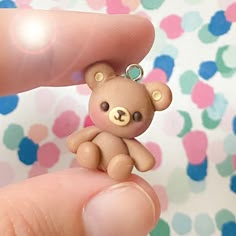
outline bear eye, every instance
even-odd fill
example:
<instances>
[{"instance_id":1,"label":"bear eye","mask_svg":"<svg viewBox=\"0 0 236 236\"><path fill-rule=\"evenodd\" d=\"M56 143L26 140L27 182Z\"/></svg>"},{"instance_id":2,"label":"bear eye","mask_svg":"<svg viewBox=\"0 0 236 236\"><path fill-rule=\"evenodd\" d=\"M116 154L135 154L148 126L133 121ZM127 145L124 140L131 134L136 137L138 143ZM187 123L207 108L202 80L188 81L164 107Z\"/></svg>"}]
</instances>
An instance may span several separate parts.
<instances>
[{"instance_id":1,"label":"bear eye","mask_svg":"<svg viewBox=\"0 0 236 236\"><path fill-rule=\"evenodd\" d=\"M105 112L109 110L109 104L106 102L102 102L100 105L100 106L103 112L104 111Z\"/></svg>"},{"instance_id":2,"label":"bear eye","mask_svg":"<svg viewBox=\"0 0 236 236\"><path fill-rule=\"evenodd\" d=\"M138 112L134 112L133 115L133 120L137 122L141 121L142 119L142 114L141 113L137 111Z\"/></svg>"}]
</instances>

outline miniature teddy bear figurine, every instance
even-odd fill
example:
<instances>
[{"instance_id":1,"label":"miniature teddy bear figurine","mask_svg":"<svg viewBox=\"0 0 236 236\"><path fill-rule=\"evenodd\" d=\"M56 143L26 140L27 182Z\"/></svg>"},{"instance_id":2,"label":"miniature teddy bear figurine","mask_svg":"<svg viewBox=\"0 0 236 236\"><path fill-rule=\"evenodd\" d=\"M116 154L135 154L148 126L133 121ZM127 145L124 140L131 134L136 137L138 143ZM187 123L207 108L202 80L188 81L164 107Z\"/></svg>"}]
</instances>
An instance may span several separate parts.
<instances>
[{"instance_id":1,"label":"miniature teddy bear figurine","mask_svg":"<svg viewBox=\"0 0 236 236\"><path fill-rule=\"evenodd\" d=\"M121 76L117 76L111 66L105 63L96 63L88 68L84 74L85 80L92 91L89 103L89 113L91 118L95 125L88 127L69 136L67 141L68 147L71 152L76 153L79 163L83 167L94 169L98 169L107 172L110 177L118 181L122 181L128 178L132 171L133 167L142 172L152 169L155 163L154 157L141 143L133 138L143 133L149 126L153 118L155 111L160 111L165 109L170 105L172 98L172 93L168 86L162 83L158 82L143 84Z\"/></svg>"}]
</instances>

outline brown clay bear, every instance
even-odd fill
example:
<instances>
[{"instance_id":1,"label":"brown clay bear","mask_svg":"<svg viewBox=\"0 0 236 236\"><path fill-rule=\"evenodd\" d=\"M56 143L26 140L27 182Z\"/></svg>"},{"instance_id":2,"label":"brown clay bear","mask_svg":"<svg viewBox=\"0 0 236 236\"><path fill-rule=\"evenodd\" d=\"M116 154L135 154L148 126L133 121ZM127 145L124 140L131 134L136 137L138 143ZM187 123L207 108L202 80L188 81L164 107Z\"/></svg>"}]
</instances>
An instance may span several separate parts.
<instances>
[{"instance_id":1,"label":"brown clay bear","mask_svg":"<svg viewBox=\"0 0 236 236\"><path fill-rule=\"evenodd\" d=\"M89 67L84 73L85 79L92 92L89 104L89 113L91 118L95 125L84 129L75 133L68 137L68 146L70 151L77 154L77 158L81 166L92 169L98 169L107 172L109 176L116 180L122 181L128 178L134 165L138 171L144 172L153 168L155 161L153 156L141 143L133 138L143 133L149 126L153 118L155 111L160 111L165 109L170 105L172 98L172 93L168 86L162 83L158 82L142 84L121 76L116 75L112 67L105 63L98 63Z\"/></svg>"}]
</instances>

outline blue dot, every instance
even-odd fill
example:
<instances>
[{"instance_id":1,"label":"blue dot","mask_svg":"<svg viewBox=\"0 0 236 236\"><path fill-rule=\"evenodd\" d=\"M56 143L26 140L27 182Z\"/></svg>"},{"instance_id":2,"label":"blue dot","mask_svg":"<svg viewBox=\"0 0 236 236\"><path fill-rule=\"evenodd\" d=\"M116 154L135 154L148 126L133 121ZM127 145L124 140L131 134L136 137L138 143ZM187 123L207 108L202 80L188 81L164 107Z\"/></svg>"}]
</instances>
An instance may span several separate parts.
<instances>
[{"instance_id":1,"label":"blue dot","mask_svg":"<svg viewBox=\"0 0 236 236\"><path fill-rule=\"evenodd\" d=\"M236 115L233 119L233 131L236 136Z\"/></svg>"},{"instance_id":2,"label":"blue dot","mask_svg":"<svg viewBox=\"0 0 236 236\"><path fill-rule=\"evenodd\" d=\"M231 26L231 22L227 21L225 16L224 11L217 11L213 17L212 17L208 28L211 33L216 36L219 36L225 34L230 30Z\"/></svg>"},{"instance_id":3,"label":"blue dot","mask_svg":"<svg viewBox=\"0 0 236 236\"><path fill-rule=\"evenodd\" d=\"M230 187L233 192L236 193L236 175L235 175L231 177L231 180Z\"/></svg>"},{"instance_id":4,"label":"blue dot","mask_svg":"<svg viewBox=\"0 0 236 236\"><path fill-rule=\"evenodd\" d=\"M19 98L17 95L12 95L8 96L0 97L0 114L5 115L9 114L10 113L15 110L18 104Z\"/></svg>"},{"instance_id":5,"label":"blue dot","mask_svg":"<svg viewBox=\"0 0 236 236\"><path fill-rule=\"evenodd\" d=\"M158 68L164 70L168 78L169 79L172 74L175 63L174 65L174 59L168 55L162 55L158 57L157 57L154 62L154 68Z\"/></svg>"},{"instance_id":6,"label":"blue dot","mask_svg":"<svg viewBox=\"0 0 236 236\"><path fill-rule=\"evenodd\" d=\"M37 159L37 151L39 146L36 144L30 139L26 137L24 137L21 141L19 145L18 156L21 162L22 162L26 165L30 165L34 163Z\"/></svg>"},{"instance_id":7,"label":"blue dot","mask_svg":"<svg viewBox=\"0 0 236 236\"><path fill-rule=\"evenodd\" d=\"M3 0L1 1L0 2L0 8L16 8L16 6L14 2L10 0Z\"/></svg>"},{"instance_id":8,"label":"blue dot","mask_svg":"<svg viewBox=\"0 0 236 236\"><path fill-rule=\"evenodd\" d=\"M190 232L192 228L192 221L190 217L184 214L180 213L176 213L173 218L172 221L172 226L176 233L181 235L186 234Z\"/></svg>"},{"instance_id":9,"label":"blue dot","mask_svg":"<svg viewBox=\"0 0 236 236\"><path fill-rule=\"evenodd\" d=\"M217 66L215 62L213 61L205 61L207 62L202 62L200 65L199 71L199 75L204 79L207 80L213 77L217 71Z\"/></svg>"},{"instance_id":10,"label":"blue dot","mask_svg":"<svg viewBox=\"0 0 236 236\"><path fill-rule=\"evenodd\" d=\"M226 222L228 223L224 223L222 227L222 236L235 236L236 234L236 223L234 222Z\"/></svg>"},{"instance_id":11,"label":"blue dot","mask_svg":"<svg viewBox=\"0 0 236 236\"><path fill-rule=\"evenodd\" d=\"M187 173L190 178L195 181L200 181L204 180L207 175L207 168L208 164L207 159L206 157L205 159L202 163L198 165L194 165L189 163L187 167Z\"/></svg>"}]
</instances>

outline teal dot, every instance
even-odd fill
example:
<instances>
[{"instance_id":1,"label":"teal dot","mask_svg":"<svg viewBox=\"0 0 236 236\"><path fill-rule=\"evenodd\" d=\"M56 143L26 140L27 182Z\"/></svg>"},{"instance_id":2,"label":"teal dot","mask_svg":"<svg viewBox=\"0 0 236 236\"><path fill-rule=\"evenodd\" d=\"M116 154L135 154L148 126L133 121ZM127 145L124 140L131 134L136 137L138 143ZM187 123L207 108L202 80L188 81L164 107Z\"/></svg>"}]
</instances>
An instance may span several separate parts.
<instances>
[{"instance_id":1,"label":"teal dot","mask_svg":"<svg viewBox=\"0 0 236 236\"><path fill-rule=\"evenodd\" d=\"M173 218L172 221L172 226L176 233L180 235L182 235L186 234L190 232L192 228L192 221L190 217L184 214L180 213L176 213Z\"/></svg>"},{"instance_id":2,"label":"teal dot","mask_svg":"<svg viewBox=\"0 0 236 236\"><path fill-rule=\"evenodd\" d=\"M169 176L166 188L167 193L169 201L174 203L179 204L186 202L188 200L190 191L188 180L188 178L185 172L185 169L177 168L173 170L173 171Z\"/></svg>"},{"instance_id":3,"label":"teal dot","mask_svg":"<svg viewBox=\"0 0 236 236\"><path fill-rule=\"evenodd\" d=\"M216 94L215 93L214 100L213 104L209 107L207 108L207 112L210 119L215 120L221 120L223 117L227 108L228 104L228 100L226 99L224 94L218 94L220 93Z\"/></svg>"},{"instance_id":4,"label":"teal dot","mask_svg":"<svg viewBox=\"0 0 236 236\"><path fill-rule=\"evenodd\" d=\"M152 10L157 9L163 4L164 0L141 0L141 3L145 9Z\"/></svg>"},{"instance_id":5,"label":"teal dot","mask_svg":"<svg viewBox=\"0 0 236 236\"><path fill-rule=\"evenodd\" d=\"M183 94L191 94L191 93L193 89L193 88L198 81L198 77L197 74L190 70L186 71L181 75L179 81L180 79L180 84L181 90Z\"/></svg>"},{"instance_id":6,"label":"teal dot","mask_svg":"<svg viewBox=\"0 0 236 236\"><path fill-rule=\"evenodd\" d=\"M10 124L5 131L3 137L3 142L7 148L11 150L15 150L17 149L19 144L23 138L24 136L24 132L23 128L19 125L15 124Z\"/></svg>"},{"instance_id":7,"label":"teal dot","mask_svg":"<svg viewBox=\"0 0 236 236\"><path fill-rule=\"evenodd\" d=\"M170 236L170 228L167 222L162 219L159 219L158 224L156 226L150 233L151 236Z\"/></svg>"},{"instance_id":8,"label":"teal dot","mask_svg":"<svg viewBox=\"0 0 236 236\"><path fill-rule=\"evenodd\" d=\"M234 214L230 211L226 209L222 209L218 211L215 216L215 219L217 227L221 232L223 225L227 222L235 222L235 218Z\"/></svg>"},{"instance_id":9,"label":"teal dot","mask_svg":"<svg viewBox=\"0 0 236 236\"><path fill-rule=\"evenodd\" d=\"M166 45L161 52L161 54L166 55L168 55L173 58L176 59L178 55L178 49L172 45Z\"/></svg>"},{"instance_id":10,"label":"teal dot","mask_svg":"<svg viewBox=\"0 0 236 236\"><path fill-rule=\"evenodd\" d=\"M128 71L128 75L126 76L128 76L133 80L137 79L141 74L141 72L139 68L138 67L134 67L132 68Z\"/></svg>"},{"instance_id":11,"label":"teal dot","mask_svg":"<svg viewBox=\"0 0 236 236\"><path fill-rule=\"evenodd\" d=\"M182 23L181 25L185 32L191 32L197 29L201 25L203 21L199 13L200 12L192 11L194 12L189 12L185 13L182 19Z\"/></svg>"},{"instance_id":12,"label":"teal dot","mask_svg":"<svg viewBox=\"0 0 236 236\"><path fill-rule=\"evenodd\" d=\"M206 24L207 25L203 25L199 31L198 34L198 38L199 36L200 41L206 44L212 43L216 41L217 41L218 37L217 37L210 33L208 29L208 25Z\"/></svg>"},{"instance_id":13,"label":"teal dot","mask_svg":"<svg viewBox=\"0 0 236 236\"><path fill-rule=\"evenodd\" d=\"M223 54L223 60L225 65L230 68L236 68L236 45L232 45L228 47Z\"/></svg>"},{"instance_id":14,"label":"teal dot","mask_svg":"<svg viewBox=\"0 0 236 236\"><path fill-rule=\"evenodd\" d=\"M214 129L219 126L219 125L221 121L219 118L219 120L215 120L209 117L209 115L207 111L208 110L204 110L202 113L202 117L201 115L202 120L202 124L203 124L205 128L210 129Z\"/></svg>"},{"instance_id":15,"label":"teal dot","mask_svg":"<svg viewBox=\"0 0 236 236\"><path fill-rule=\"evenodd\" d=\"M202 0L185 0L186 3L193 5L201 3Z\"/></svg>"},{"instance_id":16,"label":"teal dot","mask_svg":"<svg viewBox=\"0 0 236 236\"><path fill-rule=\"evenodd\" d=\"M189 179L189 183L191 192L196 193L200 193L205 191L206 187L206 182L205 180L201 181L195 181L191 179Z\"/></svg>"},{"instance_id":17,"label":"teal dot","mask_svg":"<svg viewBox=\"0 0 236 236\"><path fill-rule=\"evenodd\" d=\"M229 155L224 161L216 165L217 170L219 174L223 177L226 177L232 175L234 171L233 165L232 156Z\"/></svg>"},{"instance_id":18,"label":"teal dot","mask_svg":"<svg viewBox=\"0 0 236 236\"><path fill-rule=\"evenodd\" d=\"M194 226L196 231L198 235L210 236L214 233L215 229L213 221L210 217L209 215L205 214L200 214L196 216Z\"/></svg>"},{"instance_id":19,"label":"teal dot","mask_svg":"<svg viewBox=\"0 0 236 236\"><path fill-rule=\"evenodd\" d=\"M232 134L231 134L227 136L224 141L224 148L227 154L232 155L236 154L236 136Z\"/></svg>"}]
</instances>

